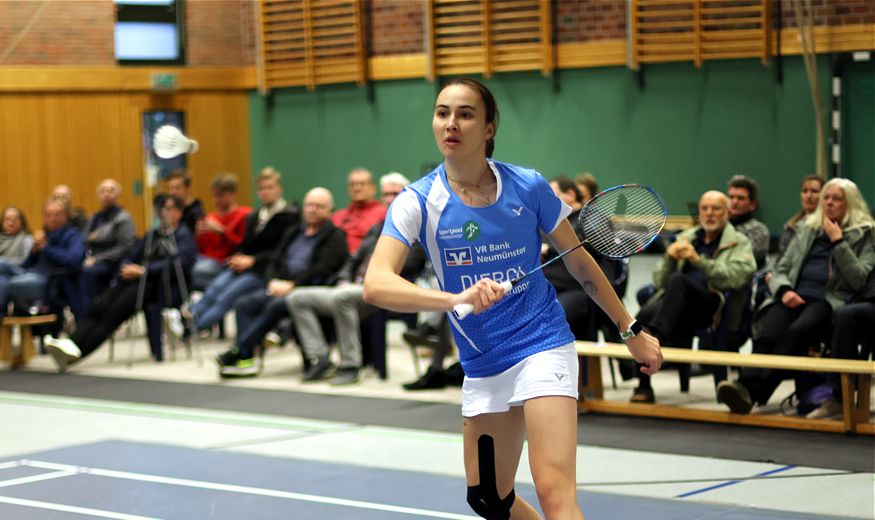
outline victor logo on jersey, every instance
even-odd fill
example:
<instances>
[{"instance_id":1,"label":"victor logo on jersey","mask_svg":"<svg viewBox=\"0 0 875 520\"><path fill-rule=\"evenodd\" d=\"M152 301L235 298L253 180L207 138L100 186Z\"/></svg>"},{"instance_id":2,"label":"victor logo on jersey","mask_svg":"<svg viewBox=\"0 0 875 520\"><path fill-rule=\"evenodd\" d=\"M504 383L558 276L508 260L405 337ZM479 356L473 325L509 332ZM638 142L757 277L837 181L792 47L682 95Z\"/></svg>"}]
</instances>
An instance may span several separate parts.
<instances>
[{"instance_id":1,"label":"victor logo on jersey","mask_svg":"<svg viewBox=\"0 0 875 520\"><path fill-rule=\"evenodd\" d=\"M464 238L469 241L474 241L479 237L480 233L480 228L478 224L474 221L467 221L462 226Z\"/></svg>"},{"instance_id":2,"label":"victor logo on jersey","mask_svg":"<svg viewBox=\"0 0 875 520\"><path fill-rule=\"evenodd\" d=\"M449 267L453 267L471 265L473 264L473 259L472 252L470 247L463 247L461 248L449 248L444 250L445 264Z\"/></svg>"}]
</instances>

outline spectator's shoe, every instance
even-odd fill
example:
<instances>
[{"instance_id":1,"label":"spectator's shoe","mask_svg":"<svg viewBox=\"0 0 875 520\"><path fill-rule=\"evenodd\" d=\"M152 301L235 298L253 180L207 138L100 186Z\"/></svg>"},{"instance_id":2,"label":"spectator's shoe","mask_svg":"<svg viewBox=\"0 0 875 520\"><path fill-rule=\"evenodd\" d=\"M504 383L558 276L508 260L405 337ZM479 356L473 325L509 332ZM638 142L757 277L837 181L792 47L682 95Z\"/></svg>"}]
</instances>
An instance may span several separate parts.
<instances>
[{"instance_id":1,"label":"spectator's shoe","mask_svg":"<svg viewBox=\"0 0 875 520\"><path fill-rule=\"evenodd\" d=\"M646 386L640 385L633 390L633 394L630 399L630 403L646 404L650 404L655 403L655 395L652 386Z\"/></svg>"},{"instance_id":2,"label":"spectator's shoe","mask_svg":"<svg viewBox=\"0 0 875 520\"><path fill-rule=\"evenodd\" d=\"M732 413L741 414L749 414L753 407L753 402L749 392L744 385L737 382L723 381L716 388L718 402L727 405Z\"/></svg>"},{"instance_id":3,"label":"spectator's shoe","mask_svg":"<svg viewBox=\"0 0 875 520\"><path fill-rule=\"evenodd\" d=\"M843 408L842 403L838 402L834 397L830 397L817 408L807 414L805 418L812 419L824 419L829 418L843 414Z\"/></svg>"},{"instance_id":4,"label":"spectator's shoe","mask_svg":"<svg viewBox=\"0 0 875 520\"><path fill-rule=\"evenodd\" d=\"M184 337L186 332L186 329L181 312L177 309L173 308L168 308L163 311L164 318L169 330L175 337L180 339Z\"/></svg>"},{"instance_id":5,"label":"spectator's shoe","mask_svg":"<svg viewBox=\"0 0 875 520\"><path fill-rule=\"evenodd\" d=\"M284 343L283 338L277 332L273 331L269 331L264 337L262 344L265 348L275 348L282 347Z\"/></svg>"},{"instance_id":6,"label":"spectator's shoe","mask_svg":"<svg viewBox=\"0 0 875 520\"><path fill-rule=\"evenodd\" d=\"M252 377L258 375L259 370L255 358L241 358L238 349L235 347L217 356L216 360L219 365L219 372L221 377Z\"/></svg>"},{"instance_id":7,"label":"spectator's shoe","mask_svg":"<svg viewBox=\"0 0 875 520\"><path fill-rule=\"evenodd\" d=\"M428 346L426 347L436 348L440 346L440 341L439 330L426 323L422 323L414 329L405 331L402 335L402 338L411 345L416 346Z\"/></svg>"},{"instance_id":8,"label":"spectator's shoe","mask_svg":"<svg viewBox=\"0 0 875 520\"><path fill-rule=\"evenodd\" d=\"M313 360L304 375L302 381L307 382L318 381L327 378L335 368L327 356L323 356L317 360Z\"/></svg>"},{"instance_id":9,"label":"spectator's shoe","mask_svg":"<svg viewBox=\"0 0 875 520\"><path fill-rule=\"evenodd\" d=\"M56 338L48 335L43 338L46 349L52 357L56 364L60 373L63 373L69 365L79 360L82 355L78 346L71 340L67 338Z\"/></svg>"},{"instance_id":10,"label":"spectator's shoe","mask_svg":"<svg viewBox=\"0 0 875 520\"><path fill-rule=\"evenodd\" d=\"M355 384L359 382L359 369L354 367L347 368L339 368L329 383L333 386L343 386Z\"/></svg>"},{"instance_id":11,"label":"spectator's shoe","mask_svg":"<svg viewBox=\"0 0 875 520\"><path fill-rule=\"evenodd\" d=\"M402 385L405 390L415 391L416 390L439 389L446 387L446 382L443 370L432 368L434 367L429 367L428 371L422 376L418 380L408 383Z\"/></svg>"}]
</instances>

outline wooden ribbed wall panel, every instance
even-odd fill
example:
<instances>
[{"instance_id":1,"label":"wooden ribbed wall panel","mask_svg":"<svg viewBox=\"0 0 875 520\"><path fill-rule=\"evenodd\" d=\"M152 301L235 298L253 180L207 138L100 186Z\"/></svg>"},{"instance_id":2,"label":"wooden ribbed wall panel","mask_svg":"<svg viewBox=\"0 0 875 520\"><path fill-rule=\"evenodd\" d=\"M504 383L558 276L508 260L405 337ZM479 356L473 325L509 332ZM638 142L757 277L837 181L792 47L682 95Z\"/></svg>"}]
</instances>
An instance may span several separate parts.
<instances>
[{"instance_id":1,"label":"wooden ribbed wall panel","mask_svg":"<svg viewBox=\"0 0 875 520\"><path fill-rule=\"evenodd\" d=\"M550 3L546 0L429 0L428 19L429 41L429 77L448 76L463 74L482 74L487 77L494 73L516 71L539 70L546 75L555 68L554 48L552 43L551 14Z\"/></svg>"},{"instance_id":2,"label":"wooden ribbed wall panel","mask_svg":"<svg viewBox=\"0 0 875 520\"><path fill-rule=\"evenodd\" d=\"M95 190L97 182L108 177L118 180L123 186L122 204L132 213L141 233L149 216L149 191L135 193L135 184L143 181L143 156L141 138L142 113L147 110L164 109L185 111L188 132L201 143L201 151L190 157L189 165L194 175L194 192L208 207L212 205L208 181L214 174L231 170L240 176L240 201L251 201L248 102L246 92L222 92L190 93L157 96L144 93L0 93L0 206L18 205L25 211L33 227L41 226L41 206L54 186L61 183L71 185L76 204L92 214L99 206Z\"/></svg>"},{"instance_id":3,"label":"wooden ribbed wall panel","mask_svg":"<svg viewBox=\"0 0 875 520\"><path fill-rule=\"evenodd\" d=\"M631 52L629 58L631 67L636 67L640 63L656 63L678 61L692 61L699 67L704 60L758 57L765 64L770 54L769 0L631 0L628 35Z\"/></svg>"},{"instance_id":4,"label":"wooden ribbed wall panel","mask_svg":"<svg viewBox=\"0 0 875 520\"><path fill-rule=\"evenodd\" d=\"M311 90L321 84L352 82L363 85L367 79L368 68L364 35L362 4L361 0L263 0L258 6L259 60L259 88L263 91L279 87L305 86Z\"/></svg>"}]
</instances>

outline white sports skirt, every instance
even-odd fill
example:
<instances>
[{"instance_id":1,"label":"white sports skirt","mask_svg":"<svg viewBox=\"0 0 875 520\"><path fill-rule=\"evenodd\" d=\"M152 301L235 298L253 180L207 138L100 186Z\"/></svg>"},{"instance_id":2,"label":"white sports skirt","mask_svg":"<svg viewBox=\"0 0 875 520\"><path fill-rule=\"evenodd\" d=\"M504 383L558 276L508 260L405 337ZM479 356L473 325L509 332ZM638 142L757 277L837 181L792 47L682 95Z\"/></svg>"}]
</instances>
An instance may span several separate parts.
<instances>
[{"instance_id":1,"label":"white sports skirt","mask_svg":"<svg viewBox=\"0 0 875 520\"><path fill-rule=\"evenodd\" d=\"M578 399L578 358L573 344L568 344L532 355L503 372L493 376L477 378L465 377L463 384L462 407L462 416L471 417L486 413L497 413L509 411L511 407L520 406L528 399L546 396L566 396Z\"/></svg>"}]
</instances>

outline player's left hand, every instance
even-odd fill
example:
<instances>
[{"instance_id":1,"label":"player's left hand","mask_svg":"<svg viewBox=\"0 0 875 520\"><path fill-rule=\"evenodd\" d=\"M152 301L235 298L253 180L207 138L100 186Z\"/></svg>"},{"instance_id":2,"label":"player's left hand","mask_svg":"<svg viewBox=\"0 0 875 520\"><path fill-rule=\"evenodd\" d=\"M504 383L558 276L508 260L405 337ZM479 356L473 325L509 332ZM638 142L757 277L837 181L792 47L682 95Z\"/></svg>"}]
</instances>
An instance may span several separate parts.
<instances>
[{"instance_id":1,"label":"player's left hand","mask_svg":"<svg viewBox=\"0 0 875 520\"><path fill-rule=\"evenodd\" d=\"M659 341L653 336L643 331L633 337L626 340L627 347L634 358L638 363L642 364L641 371L650 375L655 374L660 368L663 362L663 356L661 351Z\"/></svg>"}]
</instances>

